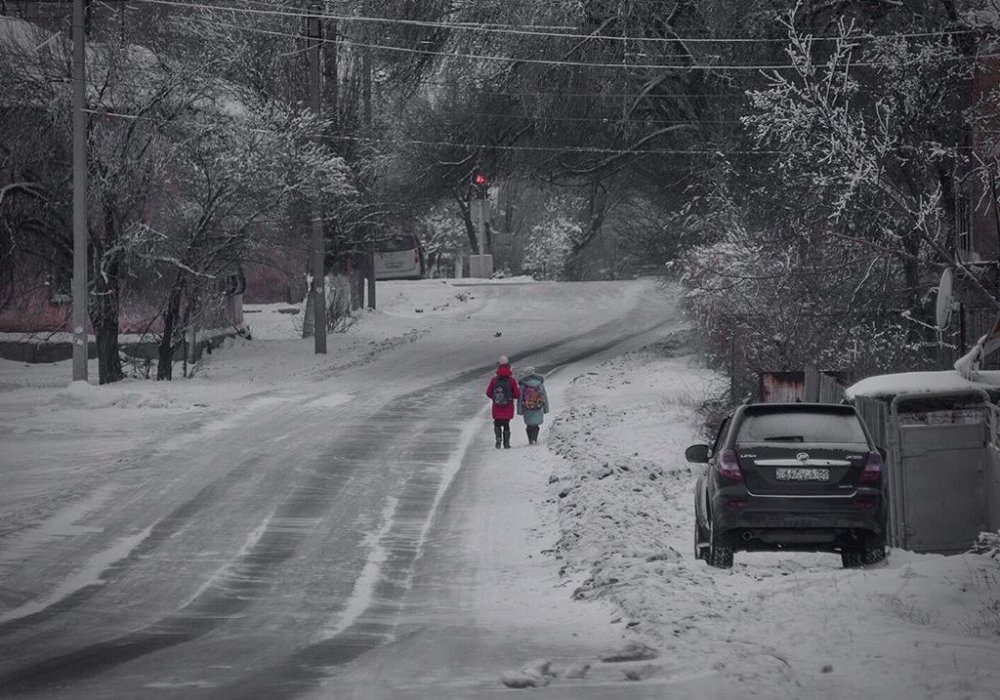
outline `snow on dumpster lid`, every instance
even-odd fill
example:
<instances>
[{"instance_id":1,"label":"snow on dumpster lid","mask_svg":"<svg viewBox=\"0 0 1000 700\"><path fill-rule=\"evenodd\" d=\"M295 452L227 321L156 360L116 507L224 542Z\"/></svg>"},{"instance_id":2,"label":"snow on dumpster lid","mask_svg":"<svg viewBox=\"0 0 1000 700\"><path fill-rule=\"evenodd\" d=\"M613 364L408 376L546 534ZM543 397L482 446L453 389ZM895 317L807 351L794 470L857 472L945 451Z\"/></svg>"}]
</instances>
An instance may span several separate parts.
<instances>
[{"instance_id":1,"label":"snow on dumpster lid","mask_svg":"<svg viewBox=\"0 0 1000 700\"><path fill-rule=\"evenodd\" d=\"M1000 370L980 371L978 381L972 381L953 370L939 371L911 372L871 376L858 382L845 389L845 396L849 400L859 396L878 397L891 397L902 394L960 391L970 389L982 389L994 394L1000 391Z\"/></svg>"}]
</instances>

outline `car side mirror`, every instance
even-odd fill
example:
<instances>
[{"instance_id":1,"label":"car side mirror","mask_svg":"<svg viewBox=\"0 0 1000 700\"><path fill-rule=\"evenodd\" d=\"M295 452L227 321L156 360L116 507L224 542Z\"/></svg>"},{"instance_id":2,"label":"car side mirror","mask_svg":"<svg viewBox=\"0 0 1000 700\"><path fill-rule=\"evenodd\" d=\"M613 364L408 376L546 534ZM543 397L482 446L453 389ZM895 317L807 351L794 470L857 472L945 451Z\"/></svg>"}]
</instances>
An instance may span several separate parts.
<instances>
[{"instance_id":1,"label":"car side mirror","mask_svg":"<svg viewBox=\"0 0 1000 700\"><path fill-rule=\"evenodd\" d=\"M688 447L685 452L685 457L688 462L697 463L707 463L709 460L709 446L705 444L697 444Z\"/></svg>"}]
</instances>

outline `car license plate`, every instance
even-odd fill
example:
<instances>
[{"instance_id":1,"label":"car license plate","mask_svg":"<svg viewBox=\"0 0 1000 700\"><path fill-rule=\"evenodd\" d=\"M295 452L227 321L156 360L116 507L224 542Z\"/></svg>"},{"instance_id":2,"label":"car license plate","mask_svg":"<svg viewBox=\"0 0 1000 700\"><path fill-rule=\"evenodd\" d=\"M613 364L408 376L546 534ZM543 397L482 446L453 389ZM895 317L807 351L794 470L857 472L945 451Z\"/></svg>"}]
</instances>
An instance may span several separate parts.
<instances>
[{"instance_id":1,"label":"car license plate","mask_svg":"<svg viewBox=\"0 0 1000 700\"><path fill-rule=\"evenodd\" d=\"M788 468L780 467L776 469L775 475L777 480L786 481L828 481L830 477L828 468Z\"/></svg>"}]
</instances>

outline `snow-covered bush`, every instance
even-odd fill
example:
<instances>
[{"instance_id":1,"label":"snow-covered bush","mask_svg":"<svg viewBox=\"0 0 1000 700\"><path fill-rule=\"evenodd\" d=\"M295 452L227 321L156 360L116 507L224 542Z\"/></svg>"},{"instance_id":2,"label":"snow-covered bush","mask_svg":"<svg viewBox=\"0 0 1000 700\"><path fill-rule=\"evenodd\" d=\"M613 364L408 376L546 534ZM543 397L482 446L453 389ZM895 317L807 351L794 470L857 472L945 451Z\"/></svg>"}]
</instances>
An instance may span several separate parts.
<instances>
[{"instance_id":1,"label":"snow-covered bush","mask_svg":"<svg viewBox=\"0 0 1000 700\"><path fill-rule=\"evenodd\" d=\"M532 227L524 253L522 265L523 270L538 279L558 280L562 278L570 255L574 248L574 243L583 236L583 228L575 218L581 204L576 197L563 195L554 197L547 202L542 220Z\"/></svg>"},{"instance_id":2,"label":"snow-covered bush","mask_svg":"<svg viewBox=\"0 0 1000 700\"><path fill-rule=\"evenodd\" d=\"M345 275L331 275L327 280L325 295L327 306L326 318L328 331L337 332L345 332L356 320L352 312L351 293L351 287L352 281L350 277Z\"/></svg>"},{"instance_id":3,"label":"snow-covered bush","mask_svg":"<svg viewBox=\"0 0 1000 700\"><path fill-rule=\"evenodd\" d=\"M439 203L430 209L420 220L425 233L421 241L426 257L428 277L450 276L456 264L460 264L462 255L469 250L468 240L463 219L455 213L453 208L443 203Z\"/></svg>"},{"instance_id":4,"label":"snow-covered bush","mask_svg":"<svg viewBox=\"0 0 1000 700\"><path fill-rule=\"evenodd\" d=\"M969 552L983 555L1000 561L1000 531L995 532L986 532L980 533Z\"/></svg>"},{"instance_id":5,"label":"snow-covered bush","mask_svg":"<svg viewBox=\"0 0 1000 700\"><path fill-rule=\"evenodd\" d=\"M899 291L885 285L886 275L873 276L862 257L840 252L816 242L791 249L768 242L768 234L736 229L719 242L693 249L680 261L681 279L687 290L684 302L698 329L705 353L712 364L734 378L735 400L755 392L759 372L803 370L807 365L842 372L850 378L901 367L914 368L927 365L926 352L898 318L893 301Z\"/></svg>"}]
</instances>

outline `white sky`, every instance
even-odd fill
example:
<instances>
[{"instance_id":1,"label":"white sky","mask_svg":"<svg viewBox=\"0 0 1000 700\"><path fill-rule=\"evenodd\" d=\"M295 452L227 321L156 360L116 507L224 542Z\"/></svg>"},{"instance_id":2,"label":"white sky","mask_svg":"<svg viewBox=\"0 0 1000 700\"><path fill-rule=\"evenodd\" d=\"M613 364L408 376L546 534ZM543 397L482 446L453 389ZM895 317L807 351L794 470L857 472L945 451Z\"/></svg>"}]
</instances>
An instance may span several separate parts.
<instances>
[{"instance_id":1,"label":"white sky","mask_svg":"<svg viewBox=\"0 0 1000 700\"><path fill-rule=\"evenodd\" d=\"M737 553L732 571L713 570L692 556L694 466L683 462L683 448L702 439L695 409L707 395L719 393L726 383L682 347L648 341L624 354L577 363L546 377L552 408L543 425L539 447L527 448L520 420L513 421L515 449L494 451L486 404L460 427L470 452L453 464L476 470L468 482L482 516L466 521L469 538L460 555L479 559L463 604L479 623L502 630L533 630L538 648L525 652L525 665L541 654L559 668L588 663L590 698L621 682L625 670L637 675L634 697L688 697L984 699L1000 697L1000 561L977 555L937 556L892 550L884 565L843 571L838 555ZM88 515L110 504L115 459L134 451L193 439L186 427L197 426L200 441L269 403L309 403L318 410L339 404L374 382L370 370L385 353L399 359L394 389L406 390L434 380L431 367L446 375L449 343L458 335L483 338L483 366L508 351L519 374L517 346L577 334L583 322L614 315L657 292L652 283L537 284L531 300L513 309L474 288L427 280L379 284L380 310L364 312L346 333L330 335L328 356L314 356L281 304L247 308L253 339L216 351L192 379L167 383L133 380L106 387L69 383L70 363L46 365L0 362L0 622L24 616L99 578L100 571L135 543L123 540L69 574L47 582L39 597L23 601L12 594L25 561L57 538L62 542L87 531ZM656 649L657 659L625 665L603 664L591 653L597 648L620 646L631 639ZM361 610L378 567L379 527L370 534L369 569L356 584L351 610ZM483 688L521 671L512 658L476 669ZM441 687L454 672L413 665L414 684ZM576 681L553 677L545 692L570 691ZM331 620L330 634L351 620ZM385 697L402 696L383 685ZM419 370L407 380L402 370Z\"/></svg>"}]
</instances>

